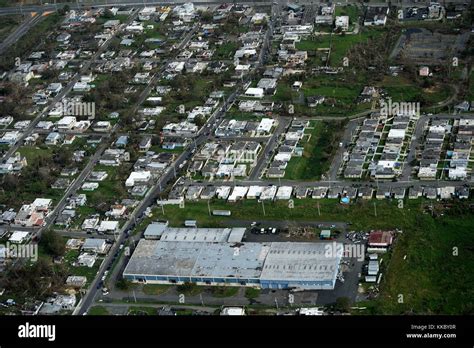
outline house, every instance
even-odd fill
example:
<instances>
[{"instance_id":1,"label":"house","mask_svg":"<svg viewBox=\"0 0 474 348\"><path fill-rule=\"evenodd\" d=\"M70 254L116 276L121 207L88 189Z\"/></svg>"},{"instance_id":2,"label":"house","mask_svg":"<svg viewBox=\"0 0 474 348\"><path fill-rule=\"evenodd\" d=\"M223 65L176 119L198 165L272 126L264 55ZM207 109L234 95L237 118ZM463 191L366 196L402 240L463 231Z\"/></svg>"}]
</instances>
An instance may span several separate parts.
<instances>
[{"instance_id":1,"label":"house","mask_svg":"<svg viewBox=\"0 0 474 348\"><path fill-rule=\"evenodd\" d=\"M295 91L299 91L301 88L303 83L300 81L295 81L292 86L292 90Z\"/></svg>"},{"instance_id":2,"label":"house","mask_svg":"<svg viewBox=\"0 0 474 348\"><path fill-rule=\"evenodd\" d=\"M321 104L325 101L325 97L323 96L317 95L319 96L311 96L307 97L307 101L308 107L316 107L316 106Z\"/></svg>"},{"instance_id":3,"label":"house","mask_svg":"<svg viewBox=\"0 0 474 348\"><path fill-rule=\"evenodd\" d=\"M80 254L77 260L77 265L80 266L92 268L95 263L97 256L94 254L83 253L81 254Z\"/></svg>"},{"instance_id":4,"label":"house","mask_svg":"<svg viewBox=\"0 0 474 348\"><path fill-rule=\"evenodd\" d=\"M247 97L257 98L259 99L263 98L264 94L264 89L262 88L251 88L251 87L246 90L245 95Z\"/></svg>"},{"instance_id":5,"label":"house","mask_svg":"<svg viewBox=\"0 0 474 348\"><path fill-rule=\"evenodd\" d=\"M50 133L49 133L45 140L45 144L48 145L57 145L62 139L62 135L56 132L52 132Z\"/></svg>"},{"instance_id":6,"label":"house","mask_svg":"<svg viewBox=\"0 0 474 348\"><path fill-rule=\"evenodd\" d=\"M419 68L419 76L421 76L425 77L430 76L430 71L429 67L425 66Z\"/></svg>"},{"instance_id":7,"label":"house","mask_svg":"<svg viewBox=\"0 0 474 348\"><path fill-rule=\"evenodd\" d=\"M87 252L91 252L99 254L106 252L107 244L105 239L93 238L86 238L82 246L82 251Z\"/></svg>"},{"instance_id":8,"label":"house","mask_svg":"<svg viewBox=\"0 0 474 348\"><path fill-rule=\"evenodd\" d=\"M364 21L364 26L384 26L386 23L389 12L389 7L382 7L369 6L366 11Z\"/></svg>"},{"instance_id":9,"label":"house","mask_svg":"<svg viewBox=\"0 0 474 348\"><path fill-rule=\"evenodd\" d=\"M117 221L113 221L105 220L107 221L102 221L97 229L98 232L109 233L113 233L118 232L119 228L119 222Z\"/></svg>"},{"instance_id":10,"label":"house","mask_svg":"<svg viewBox=\"0 0 474 348\"><path fill-rule=\"evenodd\" d=\"M120 136L119 137L115 143L115 146L121 148L123 148L127 146L128 142L128 136L124 135Z\"/></svg>"},{"instance_id":11,"label":"house","mask_svg":"<svg viewBox=\"0 0 474 348\"><path fill-rule=\"evenodd\" d=\"M30 238L31 237L30 232L20 231L14 231L8 240L9 242L17 244L21 244L27 242Z\"/></svg>"},{"instance_id":12,"label":"house","mask_svg":"<svg viewBox=\"0 0 474 348\"><path fill-rule=\"evenodd\" d=\"M140 152L144 152L148 151L151 147L152 145L152 141L151 137L146 137L141 140L139 144L139 150Z\"/></svg>"},{"instance_id":13,"label":"house","mask_svg":"<svg viewBox=\"0 0 474 348\"><path fill-rule=\"evenodd\" d=\"M88 83L84 82L76 82L73 87L73 91L76 92L88 92L90 91L92 87Z\"/></svg>"},{"instance_id":14,"label":"house","mask_svg":"<svg viewBox=\"0 0 474 348\"><path fill-rule=\"evenodd\" d=\"M87 277L83 276L68 276L65 283L67 285L65 286L76 288L81 288L85 285L87 281Z\"/></svg>"},{"instance_id":15,"label":"house","mask_svg":"<svg viewBox=\"0 0 474 348\"><path fill-rule=\"evenodd\" d=\"M393 240L393 236L391 231L382 231L378 230L376 231L371 231L369 235L368 242L369 247L388 247L392 244Z\"/></svg>"},{"instance_id":16,"label":"house","mask_svg":"<svg viewBox=\"0 0 474 348\"><path fill-rule=\"evenodd\" d=\"M8 145L10 146L16 144L21 135L22 134L18 131L10 131L5 133L4 133L2 137L0 139L0 145Z\"/></svg>"},{"instance_id":17,"label":"house","mask_svg":"<svg viewBox=\"0 0 474 348\"><path fill-rule=\"evenodd\" d=\"M132 187L138 183L147 183L151 181L152 176L150 171L144 171L136 172L138 171L134 171L132 172L131 172L125 183L126 187Z\"/></svg>"},{"instance_id":18,"label":"house","mask_svg":"<svg viewBox=\"0 0 474 348\"><path fill-rule=\"evenodd\" d=\"M342 31L348 31L349 29L349 16L336 16L335 23L335 27L336 29L340 29Z\"/></svg>"},{"instance_id":19,"label":"house","mask_svg":"<svg viewBox=\"0 0 474 348\"><path fill-rule=\"evenodd\" d=\"M112 128L112 126L110 122L108 121L98 121L93 125L92 129L97 132L109 132Z\"/></svg>"},{"instance_id":20,"label":"house","mask_svg":"<svg viewBox=\"0 0 474 348\"><path fill-rule=\"evenodd\" d=\"M127 207L125 205L119 204L115 204L117 205L112 205L109 211L107 213L106 211L106 216L109 216L114 218L118 218L123 217L126 211L127 211Z\"/></svg>"}]
</instances>

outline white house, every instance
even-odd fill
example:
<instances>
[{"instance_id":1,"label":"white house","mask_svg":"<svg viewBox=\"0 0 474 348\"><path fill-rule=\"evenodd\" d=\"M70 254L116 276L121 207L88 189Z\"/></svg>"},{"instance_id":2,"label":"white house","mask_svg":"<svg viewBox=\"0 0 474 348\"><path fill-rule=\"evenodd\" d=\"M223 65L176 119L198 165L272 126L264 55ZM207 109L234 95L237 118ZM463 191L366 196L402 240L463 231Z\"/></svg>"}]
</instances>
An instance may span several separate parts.
<instances>
[{"instance_id":1,"label":"white house","mask_svg":"<svg viewBox=\"0 0 474 348\"><path fill-rule=\"evenodd\" d=\"M250 97L262 99L264 95L264 89L262 88L248 88L245 93L245 96Z\"/></svg>"}]
</instances>

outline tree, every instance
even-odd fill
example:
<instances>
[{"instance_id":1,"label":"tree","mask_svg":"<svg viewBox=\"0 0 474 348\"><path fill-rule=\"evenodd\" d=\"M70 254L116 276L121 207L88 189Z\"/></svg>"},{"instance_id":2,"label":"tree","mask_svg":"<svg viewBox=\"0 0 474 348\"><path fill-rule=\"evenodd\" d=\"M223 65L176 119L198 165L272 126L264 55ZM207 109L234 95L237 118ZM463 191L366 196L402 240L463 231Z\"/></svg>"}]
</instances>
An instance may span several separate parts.
<instances>
[{"instance_id":1,"label":"tree","mask_svg":"<svg viewBox=\"0 0 474 348\"><path fill-rule=\"evenodd\" d=\"M350 308L351 300L347 297L338 297L336 300L334 307L335 310L342 312L349 312Z\"/></svg>"},{"instance_id":2,"label":"tree","mask_svg":"<svg viewBox=\"0 0 474 348\"><path fill-rule=\"evenodd\" d=\"M132 285L132 283L128 280L124 278L121 278L121 279L117 281L116 286L118 289L126 291L130 289Z\"/></svg>"},{"instance_id":3,"label":"tree","mask_svg":"<svg viewBox=\"0 0 474 348\"><path fill-rule=\"evenodd\" d=\"M68 5L66 5L64 6L58 10L58 12L61 16L64 15L70 11L70 6Z\"/></svg>"},{"instance_id":4,"label":"tree","mask_svg":"<svg viewBox=\"0 0 474 348\"><path fill-rule=\"evenodd\" d=\"M202 115L198 115L195 119L194 123L200 128L206 123L206 118Z\"/></svg>"},{"instance_id":5,"label":"tree","mask_svg":"<svg viewBox=\"0 0 474 348\"><path fill-rule=\"evenodd\" d=\"M62 238L53 230L48 230L43 233L40 241L40 245L42 245L47 253L54 257L63 256L65 252L65 244Z\"/></svg>"},{"instance_id":6,"label":"tree","mask_svg":"<svg viewBox=\"0 0 474 348\"><path fill-rule=\"evenodd\" d=\"M114 17L114 15L112 11L109 10L111 9L107 9L104 11L103 18L109 19Z\"/></svg>"}]
</instances>

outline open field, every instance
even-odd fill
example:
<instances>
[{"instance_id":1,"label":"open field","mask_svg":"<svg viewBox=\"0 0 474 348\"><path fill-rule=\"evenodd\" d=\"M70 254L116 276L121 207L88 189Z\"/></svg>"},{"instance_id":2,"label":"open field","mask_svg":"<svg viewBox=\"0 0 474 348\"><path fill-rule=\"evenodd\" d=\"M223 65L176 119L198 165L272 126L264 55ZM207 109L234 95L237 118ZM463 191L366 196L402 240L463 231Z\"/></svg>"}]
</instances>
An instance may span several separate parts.
<instances>
[{"instance_id":1,"label":"open field","mask_svg":"<svg viewBox=\"0 0 474 348\"><path fill-rule=\"evenodd\" d=\"M386 76L380 86L385 89L394 102L400 101L409 102L419 102L426 105L432 105L449 98L452 92L451 87L446 85L437 84L430 88L423 88L405 77L401 76Z\"/></svg>"},{"instance_id":2,"label":"open field","mask_svg":"<svg viewBox=\"0 0 474 348\"><path fill-rule=\"evenodd\" d=\"M293 157L289 162L285 172L285 179L300 180L309 180L320 179L322 174L324 174L329 168L333 154L336 148L335 146L338 142L338 138L342 135L340 131L344 128L336 126L335 123L319 122L315 122L310 126L314 127L309 131L304 139L304 149L302 157Z\"/></svg>"},{"instance_id":3,"label":"open field","mask_svg":"<svg viewBox=\"0 0 474 348\"><path fill-rule=\"evenodd\" d=\"M329 61L330 65L335 66L342 66L343 62L343 59L350 48L355 44L366 41L373 37L381 35L382 31L375 29L364 29L364 30L354 35L349 34L337 35L324 35L314 38L314 40L303 40L295 45L298 50L303 50L308 51L308 54L322 48L331 48L331 53Z\"/></svg>"}]
</instances>

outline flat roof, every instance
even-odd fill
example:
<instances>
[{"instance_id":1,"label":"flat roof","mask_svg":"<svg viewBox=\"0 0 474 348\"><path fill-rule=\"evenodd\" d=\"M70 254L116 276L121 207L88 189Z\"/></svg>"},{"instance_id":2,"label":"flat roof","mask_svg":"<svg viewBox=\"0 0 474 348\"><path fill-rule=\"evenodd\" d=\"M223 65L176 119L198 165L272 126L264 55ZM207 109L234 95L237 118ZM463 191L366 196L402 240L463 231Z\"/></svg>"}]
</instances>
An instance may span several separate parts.
<instances>
[{"instance_id":1,"label":"flat roof","mask_svg":"<svg viewBox=\"0 0 474 348\"><path fill-rule=\"evenodd\" d=\"M341 254L337 252L336 248L333 243L297 243L289 242L255 243L201 242L188 242L147 240L141 239L124 271L124 275L131 276L171 276L217 278L258 279L265 281L334 281L337 275Z\"/></svg>"},{"instance_id":2,"label":"flat roof","mask_svg":"<svg viewBox=\"0 0 474 348\"><path fill-rule=\"evenodd\" d=\"M310 243L288 242L275 242L271 244L271 248L266 258L260 279L269 280L309 280L313 281L318 280L322 281L335 279L337 274L340 260L342 255L337 252L337 248L330 243Z\"/></svg>"},{"instance_id":3,"label":"flat roof","mask_svg":"<svg viewBox=\"0 0 474 348\"><path fill-rule=\"evenodd\" d=\"M151 275L174 276L231 278L259 278L263 263L270 247L269 243L238 243L186 242L147 240L141 239L124 271L125 275Z\"/></svg>"},{"instance_id":4,"label":"flat roof","mask_svg":"<svg viewBox=\"0 0 474 348\"><path fill-rule=\"evenodd\" d=\"M179 228L167 227L163 232L161 236L160 240L165 241L172 241L195 242L227 242L232 230L231 228Z\"/></svg>"}]
</instances>

